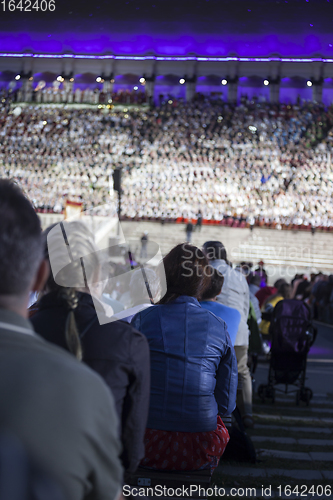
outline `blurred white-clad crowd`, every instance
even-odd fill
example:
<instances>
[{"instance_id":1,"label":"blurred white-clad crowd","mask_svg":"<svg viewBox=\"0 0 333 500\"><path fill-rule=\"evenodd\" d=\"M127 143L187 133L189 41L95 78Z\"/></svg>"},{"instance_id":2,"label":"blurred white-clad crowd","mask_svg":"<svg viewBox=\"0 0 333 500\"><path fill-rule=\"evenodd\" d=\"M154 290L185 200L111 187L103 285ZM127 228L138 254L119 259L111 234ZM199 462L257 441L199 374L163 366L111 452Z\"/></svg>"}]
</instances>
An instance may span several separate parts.
<instances>
[{"instance_id":1,"label":"blurred white-clad crowd","mask_svg":"<svg viewBox=\"0 0 333 500\"><path fill-rule=\"evenodd\" d=\"M268 224L292 224L330 227L333 211L333 173L331 169L333 110L314 103L299 105L276 105L243 99L239 107L199 96L190 103L167 99L160 107L148 110L63 109L32 105L22 108L20 115L5 106L0 112L0 176L15 178L29 194L39 211L62 212L66 199L83 202L85 210L109 201L113 168L122 168L122 214L129 218L176 219L180 217L195 217L200 211L204 219L220 220L230 216L245 220L251 224L258 220Z\"/></svg>"}]
</instances>

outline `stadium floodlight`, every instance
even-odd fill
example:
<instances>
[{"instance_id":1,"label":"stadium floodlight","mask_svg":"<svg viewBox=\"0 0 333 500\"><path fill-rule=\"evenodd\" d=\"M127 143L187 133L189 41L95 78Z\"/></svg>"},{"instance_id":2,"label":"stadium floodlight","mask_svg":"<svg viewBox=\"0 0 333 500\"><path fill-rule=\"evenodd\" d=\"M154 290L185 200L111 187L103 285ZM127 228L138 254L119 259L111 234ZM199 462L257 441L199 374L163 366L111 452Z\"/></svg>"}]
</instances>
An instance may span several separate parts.
<instances>
[{"instance_id":1,"label":"stadium floodlight","mask_svg":"<svg viewBox=\"0 0 333 500\"><path fill-rule=\"evenodd\" d=\"M19 74L15 76L15 80L19 80L21 78L20 74Z\"/></svg>"},{"instance_id":2,"label":"stadium floodlight","mask_svg":"<svg viewBox=\"0 0 333 500\"><path fill-rule=\"evenodd\" d=\"M179 82L182 86L185 82L185 79L183 78L182 77L179 81Z\"/></svg>"},{"instance_id":3,"label":"stadium floodlight","mask_svg":"<svg viewBox=\"0 0 333 500\"><path fill-rule=\"evenodd\" d=\"M102 79L100 76L96 78L96 82L98 82L98 83L102 81Z\"/></svg>"},{"instance_id":4,"label":"stadium floodlight","mask_svg":"<svg viewBox=\"0 0 333 500\"><path fill-rule=\"evenodd\" d=\"M146 80L145 79L144 77L141 77L139 80L140 83L143 84L144 84Z\"/></svg>"},{"instance_id":5,"label":"stadium floodlight","mask_svg":"<svg viewBox=\"0 0 333 500\"><path fill-rule=\"evenodd\" d=\"M227 85L227 83L228 83L226 79L222 79L221 84L223 85Z\"/></svg>"},{"instance_id":6,"label":"stadium floodlight","mask_svg":"<svg viewBox=\"0 0 333 500\"><path fill-rule=\"evenodd\" d=\"M307 82L307 86L310 87L313 85L312 81L308 80Z\"/></svg>"},{"instance_id":7,"label":"stadium floodlight","mask_svg":"<svg viewBox=\"0 0 333 500\"><path fill-rule=\"evenodd\" d=\"M57 78L57 81L61 82L63 80L61 75L60 74Z\"/></svg>"},{"instance_id":8,"label":"stadium floodlight","mask_svg":"<svg viewBox=\"0 0 333 500\"><path fill-rule=\"evenodd\" d=\"M136 92L138 90L138 86L134 86L133 90L134 89Z\"/></svg>"},{"instance_id":9,"label":"stadium floodlight","mask_svg":"<svg viewBox=\"0 0 333 500\"><path fill-rule=\"evenodd\" d=\"M70 82L74 82L74 78L72 78L74 77L70 78Z\"/></svg>"},{"instance_id":10,"label":"stadium floodlight","mask_svg":"<svg viewBox=\"0 0 333 500\"><path fill-rule=\"evenodd\" d=\"M269 80L265 79L263 83L264 83L265 86L268 86L269 84Z\"/></svg>"}]
</instances>

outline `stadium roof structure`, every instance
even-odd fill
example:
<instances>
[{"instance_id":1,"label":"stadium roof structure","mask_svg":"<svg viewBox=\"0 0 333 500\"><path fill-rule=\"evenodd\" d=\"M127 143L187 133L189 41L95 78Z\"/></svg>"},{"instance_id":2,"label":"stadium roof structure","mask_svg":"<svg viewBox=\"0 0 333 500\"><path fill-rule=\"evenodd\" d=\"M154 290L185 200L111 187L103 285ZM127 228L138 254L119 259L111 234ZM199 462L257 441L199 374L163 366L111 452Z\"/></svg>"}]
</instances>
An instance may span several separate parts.
<instances>
[{"instance_id":1,"label":"stadium roof structure","mask_svg":"<svg viewBox=\"0 0 333 500\"><path fill-rule=\"evenodd\" d=\"M26 56L57 56L71 58L141 58L171 58L191 58L215 60L234 58L251 61L259 59L274 58L293 60L312 60L317 58L329 61L333 60L333 0L124 0L117 2L106 0L51 0L55 9L51 11L50 0L5 0L0 3L0 53Z\"/></svg>"},{"instance_id":2,"label":"stadium roof structure","mask_svg":"<svg viewBox=\"0 0 333 500\"><path fill-rule=\"evenodd\" d=\"M331 87L333 82L333 0L122 0L118 2L107 0L1 0L0 6L0 78L4 81L10 81L17 75L42 79L49 73L51 80L61 75L68 79L75 76L75 82L87 76L108 80L128 75L154 80L172 75L189 83L199 78L227 79L228 83L248 77L268 78L271 83L290 78L302 78L304 86L308 80Z\"/></svg>"}]
</instances>

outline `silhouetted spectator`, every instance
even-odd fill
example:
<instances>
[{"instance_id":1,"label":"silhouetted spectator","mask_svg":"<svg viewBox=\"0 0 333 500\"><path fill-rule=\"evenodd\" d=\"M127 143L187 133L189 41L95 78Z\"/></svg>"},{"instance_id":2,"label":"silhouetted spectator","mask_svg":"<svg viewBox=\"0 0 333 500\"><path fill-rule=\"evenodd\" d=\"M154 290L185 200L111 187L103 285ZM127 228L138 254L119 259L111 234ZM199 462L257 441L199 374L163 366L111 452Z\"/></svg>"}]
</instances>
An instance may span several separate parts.
<instances>
[{"instance_id":1,"label":"silhouetted spectator","mask_svg":"<svg viewBox=\"0 0 333 500\"><path fill-rule=\"evenodd\" d=\"M30 203L17 186L6 180L0 180L0 307L0 419L1 425L18 437L28 454L44 466L56 478L69 500L82 500L88 496L97 499L118 499L122 480L122 470L119 459L120 445L117 435L118 422L113 398L100 378L88 368L60 349L45 341L34 332L27 318L27 307L30 291L39 291L43 288L48 275L48 265L43 259L43 250L39 220Z\"/></svg>"}]
</instances>

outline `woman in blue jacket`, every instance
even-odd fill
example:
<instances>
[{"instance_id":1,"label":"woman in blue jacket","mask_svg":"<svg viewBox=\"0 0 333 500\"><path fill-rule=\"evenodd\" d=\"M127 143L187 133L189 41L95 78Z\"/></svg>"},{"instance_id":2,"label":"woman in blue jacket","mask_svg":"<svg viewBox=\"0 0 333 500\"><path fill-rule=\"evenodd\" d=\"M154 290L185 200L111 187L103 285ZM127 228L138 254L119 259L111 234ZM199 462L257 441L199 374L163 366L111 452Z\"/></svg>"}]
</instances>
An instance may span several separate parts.
<instances>
[{"instance_id":1,"label":"woman in blue jacket","mask_svg":"<svg viewBox=\"0 0 333 500\"><path fill-rule=\"evenodd\" d=\"M229 439L228 433L220 417L231 413L235 407L237 384L237 362L225 322L200 306L198 300L210 281L210 270L207 259L200 249L189 244L180 244L171 250L163 260L167 284L167 292L157 305L140 312L132 319L132 325L146 336L149 343L151 359L151 386L149 414L145 439L145 457L140 464L146 467L165 470L184 470L215 469Z\"/></svg>"}]
</instances>

